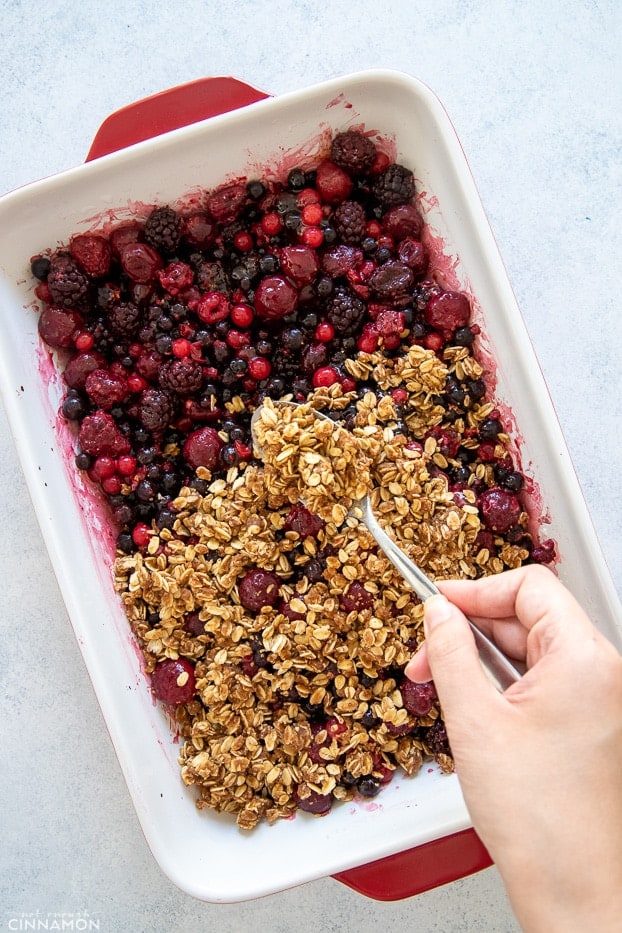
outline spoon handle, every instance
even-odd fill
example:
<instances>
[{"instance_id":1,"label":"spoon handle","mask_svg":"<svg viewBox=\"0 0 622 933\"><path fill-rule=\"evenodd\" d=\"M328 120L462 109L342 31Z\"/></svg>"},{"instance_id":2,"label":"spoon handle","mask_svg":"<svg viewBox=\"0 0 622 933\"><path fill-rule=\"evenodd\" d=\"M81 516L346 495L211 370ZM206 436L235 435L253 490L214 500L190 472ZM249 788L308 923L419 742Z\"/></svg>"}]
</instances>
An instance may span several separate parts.
<instances>
[{"instance_id":1,"label":"spoon handle","mask_svg":"<svg viewBox=\"0 0 622 933\"><path fill-rule=\"evenodd\" d=\"M370 500L366 498L361 504L365 524L385 554L417 595L423 601L433 595L438 595L440 591L421 569L402 551L380 526L372 511ZM497 688L502 691L521 678L521 674L513 664L500 650L472 621L468 620L474 637L483 668Z\"/></svg>"}]
</instances>

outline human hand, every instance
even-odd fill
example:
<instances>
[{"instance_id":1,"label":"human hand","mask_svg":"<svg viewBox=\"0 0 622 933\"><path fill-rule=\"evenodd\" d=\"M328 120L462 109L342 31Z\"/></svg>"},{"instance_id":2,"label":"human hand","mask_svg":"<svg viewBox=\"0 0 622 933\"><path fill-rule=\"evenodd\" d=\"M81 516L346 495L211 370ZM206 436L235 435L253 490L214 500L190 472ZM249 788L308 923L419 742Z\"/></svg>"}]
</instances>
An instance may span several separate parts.
<instances>
[{"instance_id":1,"label":"human hand","mask_svg":"<svg viewBox=\"0 0 622 933\"><path fill-rule=\"evenodd\" d=\"M405 674L417 683L434 679L464 797L474 825L500 871L519 921L527 930L568 933L591 926L608 931L622 930L622 657L592 623L568 591L546 567L533 565L476 581L448 581L438 584L443 595L426 600L424 613L426 642L406 667ZM482 668L464 612L511 657L526 660L527 673L502 694L492 685Z\"/></svg>"}]
</instances>

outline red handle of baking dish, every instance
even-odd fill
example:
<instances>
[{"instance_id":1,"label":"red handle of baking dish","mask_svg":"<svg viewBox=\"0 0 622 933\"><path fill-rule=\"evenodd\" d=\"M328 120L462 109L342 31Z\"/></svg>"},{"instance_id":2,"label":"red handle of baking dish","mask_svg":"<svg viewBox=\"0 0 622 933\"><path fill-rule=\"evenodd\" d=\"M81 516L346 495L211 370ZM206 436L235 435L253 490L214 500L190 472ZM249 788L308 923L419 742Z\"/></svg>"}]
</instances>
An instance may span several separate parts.
<instances>
[{"instance_id":1,"label":"red handle of baking dish","mask_svg":"<svg viewBox=\"0 0 622 933\"><path fill-rule=\"evenodd\" d=\"M214 116L247 106L271 96L231 77L207 77L166 90L133 103L111 114L102 124L96 134L86 160L90 161L142 141ZM492 864L489 854L473 830L468 829L334 875L335 879L364 895L377 900L390 901L407 898L482 870Z\"/></svg>"},{"instance_id":2,"label":"red handle of baking dish","mask_svg":"<svg viewBox=\"0 0 622 933\"><path fill-rule=\"evenodd\" d=\"M112 113L101 125L96 134L86 159L90 161L134 144L205 119L238 109L271 96L232 77L220 76L202 78L155 94L128 105Z\"/></svg>"}]
</instances>

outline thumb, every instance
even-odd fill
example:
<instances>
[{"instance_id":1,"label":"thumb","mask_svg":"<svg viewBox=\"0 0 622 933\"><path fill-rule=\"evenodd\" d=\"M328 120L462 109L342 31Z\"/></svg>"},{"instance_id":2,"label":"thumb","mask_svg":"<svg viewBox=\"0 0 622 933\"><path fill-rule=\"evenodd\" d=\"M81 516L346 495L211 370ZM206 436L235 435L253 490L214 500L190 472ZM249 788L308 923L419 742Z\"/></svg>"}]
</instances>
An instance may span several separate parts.
<instances>
[{"instance_id":1,"label":"thumb","mask_svg":"<svg viewBox=\"0 0 622 933\"><path fill-rule=\"evenodd\" d=\"M480 716L481 703L485 705L496 691L484 672L468 622L462 612L442 595L434 595L426 600L424 606L424 626L428 659L434 682L446 720L450 723L454 720L464 720L467 709L476 716Z\"/></svg>"}]
</instances>

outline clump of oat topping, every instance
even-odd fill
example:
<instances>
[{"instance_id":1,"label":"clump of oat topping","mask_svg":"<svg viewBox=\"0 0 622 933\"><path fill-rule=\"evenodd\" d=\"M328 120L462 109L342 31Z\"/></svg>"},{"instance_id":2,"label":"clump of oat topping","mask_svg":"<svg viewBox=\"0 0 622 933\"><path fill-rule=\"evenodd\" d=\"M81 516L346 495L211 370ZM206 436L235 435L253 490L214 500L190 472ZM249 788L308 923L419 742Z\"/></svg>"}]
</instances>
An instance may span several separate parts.
<instances>
[{"instance_id":1,"label":"clump of oat topping","mask_svg":"<svg viewBox=\"0 0 622 933\"><path fill-rule=\"evenodd\" d=\"M371 446L371 439L362 434L357 438L329 418L321 417L310 403L296 405L283 402L276 404L270 399L266 399L256 414L253 429L260 457L264 464L264 475L271 505L304 502L310 511L324 520L342 524L352 504L362 498L371 490L370 467L371 459L367 452Z\"/></svg>"}]
</instances>

